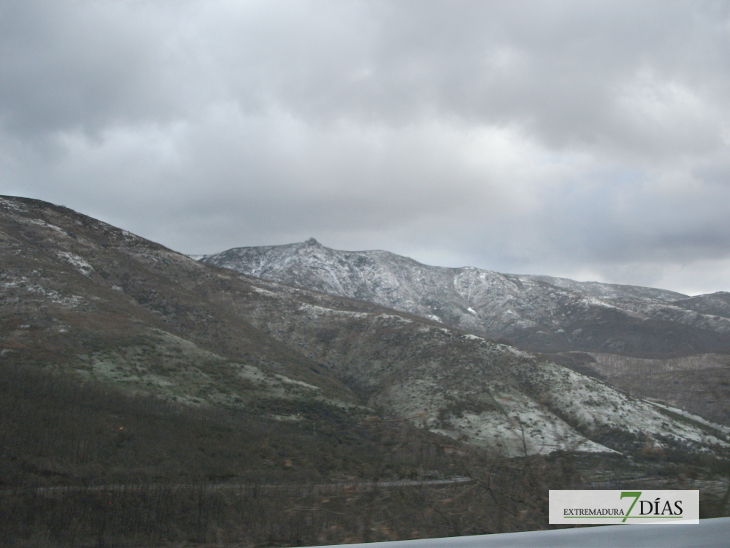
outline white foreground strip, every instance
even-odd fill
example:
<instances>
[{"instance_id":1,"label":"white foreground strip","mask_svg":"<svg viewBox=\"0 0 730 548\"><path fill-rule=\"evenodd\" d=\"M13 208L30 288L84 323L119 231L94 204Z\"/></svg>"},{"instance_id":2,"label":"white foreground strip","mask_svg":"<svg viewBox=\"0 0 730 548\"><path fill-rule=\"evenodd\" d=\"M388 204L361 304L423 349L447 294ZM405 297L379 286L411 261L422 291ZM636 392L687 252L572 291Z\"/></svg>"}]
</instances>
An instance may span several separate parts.
<instances>
[{"instance_id":1,"label":"white foreground strip","mask_svg":"<svg viewBox=\"0 0 730 548\"><path fill-rule=\"evenodd\" d=\"M554 530L487 535L370 543L362 544L347 544L348 548L579 548L730 548L730 518L702 519L698 525L655 524L626 526L616 525Z\"/></svg>"}]
</instances>

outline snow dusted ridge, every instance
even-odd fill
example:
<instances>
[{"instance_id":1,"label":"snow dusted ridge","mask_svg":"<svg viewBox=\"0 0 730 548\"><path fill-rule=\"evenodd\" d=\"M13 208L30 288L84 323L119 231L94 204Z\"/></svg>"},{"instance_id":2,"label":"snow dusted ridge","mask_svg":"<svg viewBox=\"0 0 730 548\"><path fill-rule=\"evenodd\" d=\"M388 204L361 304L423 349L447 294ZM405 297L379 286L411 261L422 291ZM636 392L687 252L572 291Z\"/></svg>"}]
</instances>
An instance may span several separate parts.
<instances>
[{"instance_id":1,"label":"snow dusted ridge","mask_svg":"<svg viewBox=\"0 0 730 548\"><path fill-rule=\"evenodd\" d=\"M364 300L397 309L494 339L507 339L523 347L542 352L581 351L602 352L647 357L706 352L730 352L730 294L717 294L698 298L660 289L576 281L552 277L505 274L470 267L450 268L427 266L408 258L384 251L338 251L323 246L312 238L303 243L275 246L237 248L200 258L202 262L235 270L242 273L325 293Z\"/></svg>"}]
</instances>

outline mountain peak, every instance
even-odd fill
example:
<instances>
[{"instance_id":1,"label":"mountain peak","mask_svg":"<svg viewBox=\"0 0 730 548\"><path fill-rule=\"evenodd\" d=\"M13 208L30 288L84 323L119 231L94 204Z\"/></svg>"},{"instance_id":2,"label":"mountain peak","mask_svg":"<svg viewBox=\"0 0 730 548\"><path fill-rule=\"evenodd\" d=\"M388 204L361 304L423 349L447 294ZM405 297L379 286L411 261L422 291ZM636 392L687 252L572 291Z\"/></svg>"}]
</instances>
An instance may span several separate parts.
<instances>
[{"instance_id":1,"label":"mountain peak","mask_svg":"<svg viewBox=\"0 0 730 548\"><path fill-rule=\"evenodd\" d=\"M315 238L311 237L304 242L303 243L308 246L315 246L322 247L322 243L321 245Z\"/></svg>"}]
</instances>

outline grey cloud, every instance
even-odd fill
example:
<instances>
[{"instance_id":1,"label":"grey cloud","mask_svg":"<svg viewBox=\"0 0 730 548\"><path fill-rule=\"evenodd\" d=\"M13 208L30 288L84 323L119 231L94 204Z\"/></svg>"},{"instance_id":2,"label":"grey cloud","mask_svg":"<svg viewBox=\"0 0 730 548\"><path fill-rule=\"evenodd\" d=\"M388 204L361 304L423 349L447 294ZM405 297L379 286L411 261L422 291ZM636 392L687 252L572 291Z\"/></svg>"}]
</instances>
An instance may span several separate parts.
<instances>
[{"instance_id":1,"label":"grey cloud","mask_svg":"<svg viewBox=\"0 0 730 548\"><path fill-rule=\"evenodd\" d=\"M686 283L670 266L730 259L730 229L726 221L730 174L730 6L721 2L559 2L324 1L133 1L123 2L0 0L0 173L3 191L63 203L186 252L211 252L238 245L283 243L312 236L338 248L384 248L432 261L532 273L593 272L611 281Z\"/></svg>"},{"instance_id":2,"label":"grey cloud","mask_svg":"<svg viewBox=\"0 0 730 548\"><path fill-rule=\"evenodd\" d=\"M0 85L0 119L9 130L20 135L41 136L59 131L80 129L94 135L110 125L165 120L180 112L180 82L167 81L170 68L165 38L160 32L170 31L155 10L143 9L143 4L103 2L62 2L30 0L26 2L1 2L0 7L0 69L3 75Z\"/></svg>"},{"instance_id":3,"label":"grey cloud","mask_svg":"<svg viewBox=\"0 0 730 548\"><path fill-rule=\"evenodd\" d=\"M314 9L310 19L298 19L300 12L276 23L287 30L288 40L260 29L227 57L229 72L242 74L231 83L231 91L246 105L257 97L282 104L300 116L331 122L350 117L362 122L409 123L416 117L436 115L457 116L471 123L522 123L552 146L607 144L620 148L623 141L633 150L639 144L651 149L652 134L673 130L695 129L651 119L636 102L648 94L647 100L665 100L667 110L681 109L665 91L668 84L683 89L727 115L726 73L728 62L727 14L714 5L683 3L537 3L526 6L518 3L479 3L457 10L445 2L417 3L368 3L356 11L361 20L348 13L341 16L350 33L343 33L335 20L328 26L309 25L319 15ZM703 135L706 146L717 146L717 127L708 128L716 139ZM716 125L713 111L698 120L710 126ZM624 103L633 101L634 112Z\"/></svg>"}]
</instances>

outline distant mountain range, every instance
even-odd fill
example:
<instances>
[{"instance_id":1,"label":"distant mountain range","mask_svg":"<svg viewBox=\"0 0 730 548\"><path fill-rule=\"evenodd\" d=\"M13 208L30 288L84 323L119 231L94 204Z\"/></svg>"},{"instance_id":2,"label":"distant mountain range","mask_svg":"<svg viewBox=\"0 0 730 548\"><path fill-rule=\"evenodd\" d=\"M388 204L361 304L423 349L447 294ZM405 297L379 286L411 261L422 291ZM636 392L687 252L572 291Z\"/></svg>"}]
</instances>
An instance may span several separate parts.
<instances>
[{"instance_id":1,"label":"distant mountain range","mask_svg":"<svg viewBox=\"0 0 730 548\"><path fill-rule=\"evenodd\" d=\"M252 264L251 272L267 277L277 267L318 283L317 290L340 287L351 299L298 288L208 265L72 210L36 200L0 197L0 295L1 303L0 358L5 366L21 365L50 369L80 380L94 379L134 393L150 394L190 406L216 406L252 410L275 421L327 420L337 412L405 420L446 438L465 440L496 455L515 456L564 450L591 452L633 452L647 448L724 455L730 448L730 429L620 391L541 356L464 331L506 336L534 349L569 349L572 340L589 350L642 345L630 338L631 326L646 325L650 348L675 338L708 348L724 348L729 320L680 307L684 296L658 290L579 283L540 277L508 276L471 269L438 269L384 252L348 253L330 251L311 240L303 244L236 252ZM412 306L411 314L362 300L374 294L389 298L391 306ZM677 331L674 337L660 331L660 325ZM204 261L221 264L225 254Z\"/></svg>"},{"instance_id":2,"label":"distant mountain range","mask_svg":"<svg viewBox=\"0 0 730 548\"><path fill-rule=\"evenodd\" d=\"M692 297L671 291L642 287L576 281L555 277L505 274L470 267L448 268L423 265L409 258L384 251L340 251L324 247L312 238L305 242L287 245L237 248L200 258L205 263L235 270L242 273L325 293L364 300L420 316L497 340L508 340L523 348L539 352L581 351L610 353L653 358L709 352L730 352L730 292Z\"/></svg>"},{"instance_id":3,"label":"distant mountain range","mask_svg":"<svg viewBox=\"0 0 730 548\"><path fill-rule=\"evenodd\" d=\"M730 308L730 293L723 292L693 297L666 290L643 287L576 281L555 277L505 274L470 267L452 268L428 266L386 251L341 251L327 248L312 238L304 242L287 245L237 248L199 258L202 262L305 289L367 301L413 314L493 340L506 342L528 350L549 354L553 360L636 393L655 398L730 424ZM648 368L646 359L656 362L654 368Z\"/></svg>"}]
</instances>

